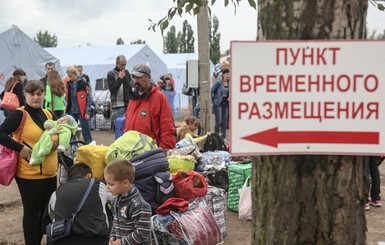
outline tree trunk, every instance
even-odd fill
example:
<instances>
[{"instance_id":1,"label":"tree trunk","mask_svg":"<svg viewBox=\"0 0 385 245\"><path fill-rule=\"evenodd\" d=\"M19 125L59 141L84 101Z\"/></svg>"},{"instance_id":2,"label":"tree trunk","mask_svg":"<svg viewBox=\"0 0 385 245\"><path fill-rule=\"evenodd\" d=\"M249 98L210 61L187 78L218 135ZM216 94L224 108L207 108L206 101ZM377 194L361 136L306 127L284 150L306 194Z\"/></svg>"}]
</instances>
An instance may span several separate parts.
<instances>
[{"instance_id":1,"label":"tree trunk","mask_svg":"<svg viewBox=\"0 0 385 245\"><path fill-rule=\"evenodd\" d=\"M282 155L278 156L265 156L253 157L253 176L252 180L253 200L253 244L289 244L366 244L366 226L364 206L367 192L367 166L366 157L362 156L310 155ZM258 0L258 40L283 39L364 39L366 35L366 16L368 4L368 0L322 0L318 1L300 0L287 0L283 1L271 0Z\"/></svg>"},{"instance_id":2,"label":"tree trunk","mask_svg":"<svg viewBox=\"0 0 385 245\"><path fill-rule=\"evenodd\" d=\"M366 227L364 209L366 186L364 157L354 156L320 156L308 155L296 156L272 156L256 157L253 172L253 211L254 221L253 238L254 244L365 244L365 235Z\"/></svg>"}]
</instances>

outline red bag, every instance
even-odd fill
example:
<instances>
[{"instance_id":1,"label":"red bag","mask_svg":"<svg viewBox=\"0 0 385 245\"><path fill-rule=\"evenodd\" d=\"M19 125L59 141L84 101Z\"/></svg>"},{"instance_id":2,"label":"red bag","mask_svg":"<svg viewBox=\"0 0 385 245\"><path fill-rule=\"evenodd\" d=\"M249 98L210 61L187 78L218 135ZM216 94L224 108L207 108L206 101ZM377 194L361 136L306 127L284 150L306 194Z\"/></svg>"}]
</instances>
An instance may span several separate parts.
<instances>
[{"instance_id":1,"label":"red bag","mask_svg":"<svg viewBox=\"0 0 385 245\"><path fill-rule=\"evenodd\" d=\"M16 110L19 106L20 108L20 103L18 98L16 94L12 92L15 86L18 82L17 82L15 83L14 83L10 91L8 92L4 92L4 95L2 101L1 107L10 111Z\"/></svg>"},{"instance_id":2,"label":"red bag","mask_svg":"<svg viewBox=\"0 0 385 245\"><path fill-rule=\"evenodd\" d=\"M169 232L173 235L178 239L179 244L209 245L213 245L222 244L223 238L218 225L213 214L210 209L206 204L201 198L197 198L196 201L192 202L189 210L185 212L179 213L171 212L171 214L175 219L168 227Z\"/></svg>"},{"instance_id":3,"label":"red bag","mask_svg":"<svg viewBox=\"0 0 385 245\"><path fill-rule=\"evenodd\" d=\"M189 205L189 203L185 200L181 198L172 197L172 198L167 199L164 203L155 210L155 213L158 214L164 215L170 213L170 211L183 212L187 210Z\"/></svg>"},{"instance_id":4,"label":"red bag","mask_svg":"<svg viewBox=\"0 0 385 245\"><path fill-rule=\"evenodd\" d=\"M203 197L206 195L207 191L207 183L204 177L204 176L197 172L191 170L186 172L181 171L176 174L173 178L174 185L175 191L175 197L179 197L184 199L187 200L194 199L198 197Z\"/></svg>"}]
</instances>

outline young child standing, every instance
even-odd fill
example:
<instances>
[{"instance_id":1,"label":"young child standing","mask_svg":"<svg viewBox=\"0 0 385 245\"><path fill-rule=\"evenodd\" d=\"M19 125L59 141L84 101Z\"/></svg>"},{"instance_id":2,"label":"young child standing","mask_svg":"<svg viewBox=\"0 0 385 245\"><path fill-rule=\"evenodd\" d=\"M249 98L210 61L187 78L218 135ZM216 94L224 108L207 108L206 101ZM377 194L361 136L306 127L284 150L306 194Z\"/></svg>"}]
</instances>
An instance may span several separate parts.
<instances>
[{"instance_id":1,"label":"young child standing","mask_svg":"<svg viewBox=\"0 0 385 245\"><path fill-rule=\"evenodd\" d=\"M109 245L132 244L151 244L150 238L151 230L151 216L152 214L150 205L143 199L139 191L133 183L135 176L135 168L129 161L122 159L118 159L108 164L104 170L104 177L107 184L107 188L115 197L113 201L113 220L112 229L110 235Z\"/></svg>"}]
</instances>

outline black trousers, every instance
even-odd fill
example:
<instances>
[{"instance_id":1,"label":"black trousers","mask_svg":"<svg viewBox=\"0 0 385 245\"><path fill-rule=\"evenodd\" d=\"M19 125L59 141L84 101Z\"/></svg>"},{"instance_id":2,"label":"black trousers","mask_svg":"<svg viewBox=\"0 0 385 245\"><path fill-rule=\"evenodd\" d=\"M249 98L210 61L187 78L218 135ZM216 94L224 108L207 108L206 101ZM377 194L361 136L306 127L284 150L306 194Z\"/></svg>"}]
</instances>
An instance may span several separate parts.
<instances>
[{"instance_id":1,"label":"black trousers","mask_svg":"<svg viewBox=\"0 0 385 245\"><path fill-rule=\"evenodd\" d=\"M51 178L45 179L37 179L33 180L29 179L23 179L16 177L16 182L17 182L22 201L23 207L23 229L24 235L25 245L41 245L41 241L43 236L42 221L43 216L51 195L56 189L57 181L57 176Z\"/></svg>"},{"instance_id":2,"label":"black trousers","mask_svg":"<svg viewBox=\"0 0 385 245\"><path fill-rule=\"evenodd\" d=\"M369 173L370 179L368 189L369 187L370 192L370 196L372 201L378 201L381 199L380 194L380 183L381 185L380 174L379 169L380 157L376 156L369 156L368 162L369 169Z\"/></svg>"}]
</instances>

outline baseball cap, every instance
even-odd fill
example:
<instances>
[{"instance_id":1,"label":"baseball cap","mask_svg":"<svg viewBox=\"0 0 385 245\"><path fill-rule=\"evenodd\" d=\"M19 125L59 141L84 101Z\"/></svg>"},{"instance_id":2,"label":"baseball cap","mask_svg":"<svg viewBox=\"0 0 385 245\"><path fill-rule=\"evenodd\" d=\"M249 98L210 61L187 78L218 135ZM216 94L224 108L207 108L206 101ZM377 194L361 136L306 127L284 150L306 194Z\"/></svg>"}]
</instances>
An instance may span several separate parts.
<instances>
[{"instance_id":1,"label":"baseball cap","mask_svg":"<svg viewBox=\"0 0 385 245\"><path fill-rule=\"evenodd\" d=\"M137 77L141 77L145 75L147 75L151 76L151 70L149 66L145 64L139 64L135 66L134 67L131 73L131 74Z\"/></svg>"}]
</instances>

